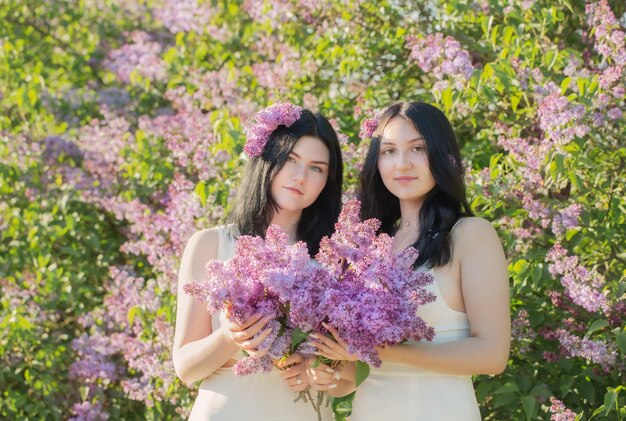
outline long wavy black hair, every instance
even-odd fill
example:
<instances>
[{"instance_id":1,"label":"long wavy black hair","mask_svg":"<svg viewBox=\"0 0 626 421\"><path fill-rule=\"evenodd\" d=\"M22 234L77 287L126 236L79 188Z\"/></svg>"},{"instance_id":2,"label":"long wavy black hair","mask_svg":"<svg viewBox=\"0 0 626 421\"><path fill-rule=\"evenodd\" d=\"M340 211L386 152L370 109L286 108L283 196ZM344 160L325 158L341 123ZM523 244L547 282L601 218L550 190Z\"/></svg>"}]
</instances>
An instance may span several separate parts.
<instances>
[{"instance_id":1,"label":"long wavy black hair","mask_svg":"<svg viewBox=\"0 0 626 421\"><path fill-rule=\"evenodd\" d=\"M311 256L316 255L319 250L319 243L323 236L332 234L340 212L343 176L343 168L340 147L336 132L326 118L319 114L305 109L298 120L289 127L281 125L271 134L261 155L253 158L247 163L234 207L229 219L237 228L241 235L255 235L264 237L271 221L274 212L279 209L271 194L271 182L277 173L284 165L290 153L298 140L304 136L310 136L320 139L329 151L328 179L324 188L313 204L303 210L297 229L297 239L306 243Z\"/></svg>"},{"instance_id":2,"label":"long wavy black hair","mask_svg":"<svg viewBox=\"0 0 626 421\"><path fill-rule=\"evenodd\" d=\"M419 211L418 222L421 232L412 246L420 252L414 267L425 265L432 267L447 264L451 258L450 231L459 218L473 215L467 199L464 181L464 173L458 145L450 122L439 109L427 103L415 102L396 102L385 109L381 114L378 127L373 136L359 179L358 196L362 204L361 213L362 218L378 218L382 223L380 231L392 235L397 231L400 217L400 208L399 199L390 192L384 184L378 169L378 158L382 133L390 120L396 117L404 118L420 133L426 145L429 166L436 183L435 187L427 194Z\"/></svg>"}]
</instances>

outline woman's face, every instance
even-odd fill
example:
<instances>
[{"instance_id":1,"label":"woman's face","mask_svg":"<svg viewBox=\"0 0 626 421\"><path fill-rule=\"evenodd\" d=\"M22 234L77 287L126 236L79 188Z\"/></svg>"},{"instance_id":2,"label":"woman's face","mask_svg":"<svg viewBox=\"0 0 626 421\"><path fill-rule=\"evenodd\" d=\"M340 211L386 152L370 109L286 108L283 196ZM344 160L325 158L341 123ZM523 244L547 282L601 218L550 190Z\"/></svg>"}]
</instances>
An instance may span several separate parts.
<instances>
[{"instance_id":1,"label":"woman's face","mask_svg":"<svg viewBox=\"0 0 626 421\"><path fill-rule=\"evenodd\" d=\"M378 168L383 182L389 191L401 201L407 201L421 204L427 194L435 187L436 183L429 167L427 151L425 141L417 130L404 117L393 117L388 123L383 131L381 139L378 160Z\"/></svg>"},{"instance_id":2,"label":"woman's face","mask_svg":"<svg viewBox=\"0 0 626 421\"><path fill-rule=\"evenodd\" d=\"M303 136L297 141L284 165L277 173L271 182L271 194L274 201L282 211L301 211L314 203L324 188L328 179L330 151L320 139L310 136Z\"/></svg>"}]
</instances>

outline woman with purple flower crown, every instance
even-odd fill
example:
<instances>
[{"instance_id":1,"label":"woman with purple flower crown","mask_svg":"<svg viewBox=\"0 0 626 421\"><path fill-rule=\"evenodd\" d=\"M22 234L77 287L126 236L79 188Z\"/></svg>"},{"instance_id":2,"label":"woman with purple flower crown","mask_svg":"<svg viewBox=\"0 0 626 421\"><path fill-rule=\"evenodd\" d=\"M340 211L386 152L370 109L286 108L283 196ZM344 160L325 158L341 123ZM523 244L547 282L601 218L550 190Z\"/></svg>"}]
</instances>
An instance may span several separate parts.
<instances>
[{"instance_id":1,"label":"woman with purple flower crown","mask_svg":"<svg viewBox=\"0 0 626 421\"><path fill-rule=\"evenodd\" d=\"M466 198L459 148L449 121L440 110L429 104L412 102L398 102L386 108L377 119L378 125L369 121L372 140L360 177L360 194L362 219L377 218L382 222L380 230L394 236L394 250L398 252L412 246L420 252L414 269L433 272L434 280L430 287L437 300L419 308L418 314L436 330L433 342L408 341L400 345L380 349L381 368L372 368L369 376L358 388L353 405L352 421L391 419L472 421L481 419L471 379L472 375L501 373L507 365L510 343L510 324L507 264L498 235L489 222L473 216ZM341 338L334 341L319 334L316 345L319 354L333 360L355 361L356 357L350 354ZM328 376L321 370L310 367L311 378L324 383ZM337 338L337 331L329 329ZM352 392L347 388L342 394Z\"/></svg>"},{"instance_id":2,"label":"woman with purple flower crown","mask_svg":"<svg viewBox=\"0 0 626 421\"><path fill-rule=\"evenodd\" d=\"M259 358L267 352L258 346L271 332L268 318L257 314L241 325L233 325L221 314L209 314L204 306L182 291L185 284L205 277L205 264L210 260L227 260L232 257L238 235L264 236L270 224L277 224L288 234L291 242L305 241L312 257L318 252L321 238L332 233L341 205L342 165L340 148L336 133L326 118L288 103L272 105L254 116L257 123L252 129L244 149L250 158L245 170L229 225L198 231L189 240L183 255L180 269L177 314L173 359L177 374L182 381L189 384L203 379L190 416L190 420L309 420L316 417L309 405L301 401L294 403L295 394L309 387L302 356L295 354L280 364L284 371L274 369L268 374L253 374L241 377L234 376L232 365L243 356L242 351ZM330 419L330 411L323 417Z\"/></svg>"}]
</instances>

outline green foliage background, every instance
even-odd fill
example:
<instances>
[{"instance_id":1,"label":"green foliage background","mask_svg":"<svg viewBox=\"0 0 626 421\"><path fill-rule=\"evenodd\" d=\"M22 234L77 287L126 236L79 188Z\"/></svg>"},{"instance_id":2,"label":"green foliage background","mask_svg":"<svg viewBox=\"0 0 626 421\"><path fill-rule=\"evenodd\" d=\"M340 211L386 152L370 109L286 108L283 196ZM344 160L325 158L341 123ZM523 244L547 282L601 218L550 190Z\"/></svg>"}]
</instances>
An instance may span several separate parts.
<instances>
[{"instance_id":1,"label":"green foliage background","mask_svg":"<svg viewBox=\"0 0 626 421\"><path fill-rule=\"evenodd\" d=\"M397 99L433 102L448 114L462 146L473 209L496 225L508 255L513 317L526 320L514 338L509 366L501 376L475 378L477 394L484 419L549 419L550 396L560 399L581 419L624 419L626 412L624 388L626 257L624 240L626 205L624 95L614 95L600 83L607 67L618 66L619 42L611 55L594 49L594 30L582 1L475 1L384 1L326 0L309 7L297 1L198 2L196 8L207 7L202 30L175 31L156 13L167 1L59 0L51 2L6 0L0 4L0 226L0 419L68 419L75 403L89 402L114 419L178 419L187 413L196 393L173 378L160 378L141 371L124 352L93 351L122 371L117 381L103 378L88 382L72 377L70 366L83 358L71 344L80 335L121 335L149 345L158 364L170 368L171 334L157 329L154 320L173 325L175 279L145 252L130 252L122 245L142 240L153 241L147 230L158 228L159 259L175 263L180 254L179 224L162 220L170 210L166 201L180 176L193 185L186 198L203 205L184 229L197 229L222 222L245 160L239 155L246 137L243 128L253 112L273 102L289 101L316 109L334 119L343 139L346 156L346 191L352 192L365 145L358 137L360 120ZM166 132L146 129L145 121L183 111L176 101L186 97L210 129L209 156L227 152L227 159L211 161L215 171L208 177L177 159ZM470 78L440 89L438 76L422 69L410 55L408 35L422 39L434 32L455 38L470 55L474 70ZM600 288L609 305L603 311L587 311L566 296L561 277L550 274L546 253L558 242L602 283ZM563 144L538 148L551 135L542 125L537 86L556 85L570 106L582 106L589 131ZM158 48L165 76L155 77L136 64L125 81L110 66L111 52L130 43L133 31L145 32ZM596 360L566 354L557 340L540 333L562 327L581 339L595 341L617 356L607 371ZM106 300L122 294L139 297L127 310L128 324L108 325ZM582 209L578 223L559 233L550 228L563 210L577 203ZM111 267L131 268L136 281L120 291L111 290ZM533 168L529 157L502 146L499 137L528 140L525 153L537 155L538 166ZM147 399L134 399L119 379L142 378L149 392ZM127 205L141 204L144 219L114 212L99 199ZM77 146L84 154L54 151L45 140L57 137ZM620 22L612 30L624 32L626 6L617 0L606 4ZM610 108L622 109L621 117L591 125L594 113L606 114ZM157 281L155 305L142 304L151 279ZM110 141L120 145L113 162L102 159ZM104 109L102 97L108 92L126 99ZM87 126L111 129L99 138L91 138ZM524 201L523 192L542 207L538 216ZM198 141L191 130L180 135L179 143ZM623 65L612 89L626 83ZM115 168L103 176L97 169L103 162ZM554 305L550 293L560 294L563 305ZM542 183L529 183L528 172L539 176ZM265 62L270 70L265 74L254 66ZM271 83L263 82L267 73L276 76ZM248 11L254 3L259 16ZM91 325L80 321L91 316Z\"/></svg>"}]
</instances>

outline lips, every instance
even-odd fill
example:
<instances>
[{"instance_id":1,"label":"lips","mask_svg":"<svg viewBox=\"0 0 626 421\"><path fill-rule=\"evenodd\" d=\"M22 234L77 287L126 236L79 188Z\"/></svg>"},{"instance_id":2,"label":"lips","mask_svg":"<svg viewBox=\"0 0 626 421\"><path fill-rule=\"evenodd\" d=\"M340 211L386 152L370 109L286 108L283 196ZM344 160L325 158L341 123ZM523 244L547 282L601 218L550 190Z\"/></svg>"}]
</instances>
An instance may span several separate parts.
<instances>
[{"instance_id":1,"label":"lips","mask_svg":"<svg viewBox=\"0 0 626 421\"><path fill-rule=\"evenodd\" d=\"M299 195L303 195L303 192L300 190L294 187L287 187L285 186L284 188L294 193Z\"/></svg>"},{"instance_id":2,"label":"lips","mask_svg":"<svg viewBox=\"0 0 626 421\"><path fill-rule=\"evenodd\" d=\"M402 177L398 177L394 178L395 181L399 183L409 183L417 179L416 177L404 176L400 176Z\"/></svg>"}]
</instances>

